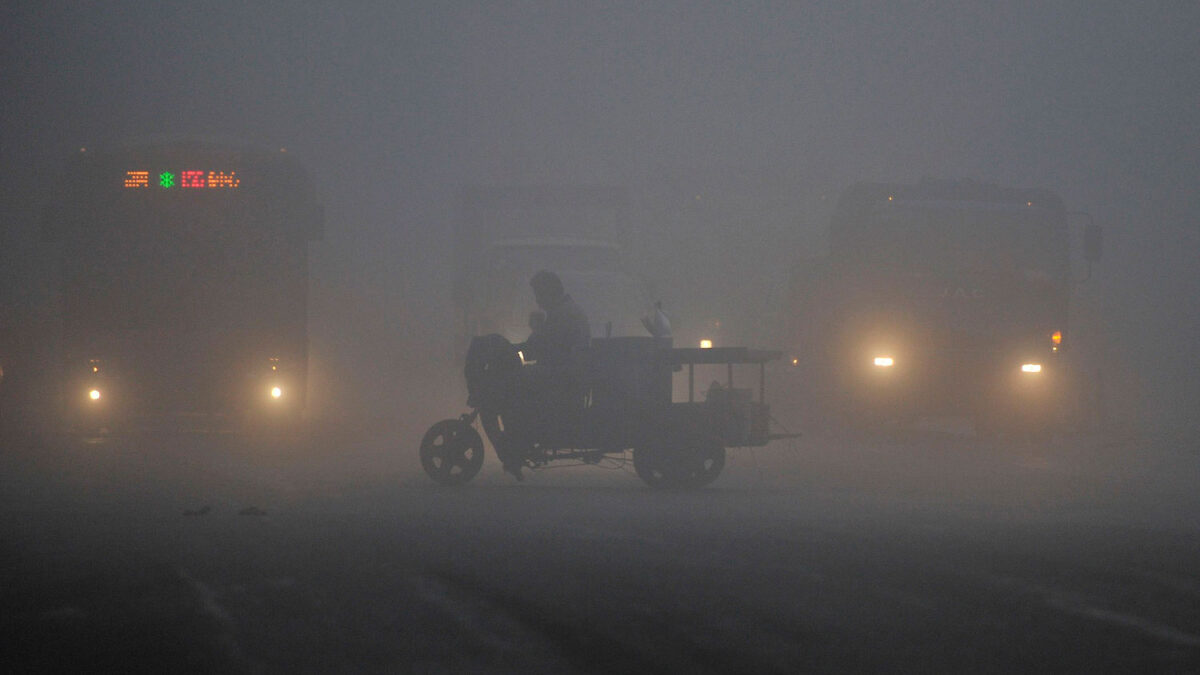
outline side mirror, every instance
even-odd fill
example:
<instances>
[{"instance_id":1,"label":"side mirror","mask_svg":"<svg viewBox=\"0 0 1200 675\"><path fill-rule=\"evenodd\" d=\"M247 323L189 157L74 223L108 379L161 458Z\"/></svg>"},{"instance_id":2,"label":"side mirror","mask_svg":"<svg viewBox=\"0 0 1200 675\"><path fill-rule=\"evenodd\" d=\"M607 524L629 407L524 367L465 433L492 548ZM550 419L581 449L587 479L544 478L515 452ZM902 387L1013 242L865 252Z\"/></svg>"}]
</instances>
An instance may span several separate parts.
<instances>
[{"instance_id":1,"label":"side mirror","mask_svg":"<svg viewBox=\"0 0 1200 675\"><path fill-rule=\"evenodd\" d=\"M1103 239L1103 232L1102 227L1093 223L1089 223L1085 226L1083 238L1083 249L1084 259L1090 263L1099 261L1102 257Z\"/></svg>"}]
</instances>

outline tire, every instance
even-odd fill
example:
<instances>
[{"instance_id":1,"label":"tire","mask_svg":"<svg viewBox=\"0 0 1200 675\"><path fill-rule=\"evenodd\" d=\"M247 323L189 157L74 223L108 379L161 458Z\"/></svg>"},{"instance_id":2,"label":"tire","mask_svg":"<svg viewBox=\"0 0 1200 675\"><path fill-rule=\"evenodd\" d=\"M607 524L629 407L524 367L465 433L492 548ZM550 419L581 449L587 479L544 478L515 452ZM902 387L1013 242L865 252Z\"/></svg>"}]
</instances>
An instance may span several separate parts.
<instances>
[{"instance_id":1,"label":"tire","mask_svg":"<svg viewBox=\"0 0 1200 675\"><path fill-rule=\"evenodd\" d=\"M437 483L448 486L459 485L469 482L481 469L483 462L483 441L476 430L464 421L459 419L447 419L436 423L425 433L420 446L420 458L423 469Z\"/></svg>"},{"instance_id":2,"label":"tire","mask_svg":"<svg viewBox=\"0 0 1200 675\"><path fill-rule=\"evenodd\" d=\"M638 448L633 450L633 463L636 474L650 487L656 489L663 489L674 488L682 486L684 476L678 460L672 457L673 453L667 450L646 448Z\"/></svg>"},{"instance_id":3,"label":"tire","mask_svg":"<svg viewBox=\"0 0 1200 675\"><path fill-rule=\"evenodd\" d=\"M693 464L689 487L705 487L717 479L725 466L726 458L726 449L718 440L712 440L697 448L691 460Z\"/></svg>"},{"instance_id":4,"label":"tire","mask_svg":"<svg viewBox=\"0 0 1200 675\"><path fill-rule=\"evenodd\" d=\"M633 453L633 461L635 472L650 488L661 489L688 489L704 487L715 481L725 467L726 453L724 446L714 439L689 450L650 448L635 449Z\"/></svg>"}]
</instances>

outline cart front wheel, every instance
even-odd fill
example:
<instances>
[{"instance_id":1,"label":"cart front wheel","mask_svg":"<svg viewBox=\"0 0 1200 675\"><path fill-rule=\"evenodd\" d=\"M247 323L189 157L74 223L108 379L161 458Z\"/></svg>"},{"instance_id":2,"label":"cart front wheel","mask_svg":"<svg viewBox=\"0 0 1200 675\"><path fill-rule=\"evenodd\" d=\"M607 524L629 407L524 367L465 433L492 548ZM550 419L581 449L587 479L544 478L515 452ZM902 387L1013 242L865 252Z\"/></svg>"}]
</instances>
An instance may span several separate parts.
<instances>
[{"instance_id":1,"label":"cart front wheel","mask_svg":"<svg viewBox=\"0 0 1200 675\"><path fill-rule=\"evenodd\" d=\"M447 419L435 423L426 433L421 442L420 449L421 464L426 473L436 482L443 485L459 485L470 481L481 469L483 462L483 441L474 428L461 419Z\"/></svg>"}]
</instances>

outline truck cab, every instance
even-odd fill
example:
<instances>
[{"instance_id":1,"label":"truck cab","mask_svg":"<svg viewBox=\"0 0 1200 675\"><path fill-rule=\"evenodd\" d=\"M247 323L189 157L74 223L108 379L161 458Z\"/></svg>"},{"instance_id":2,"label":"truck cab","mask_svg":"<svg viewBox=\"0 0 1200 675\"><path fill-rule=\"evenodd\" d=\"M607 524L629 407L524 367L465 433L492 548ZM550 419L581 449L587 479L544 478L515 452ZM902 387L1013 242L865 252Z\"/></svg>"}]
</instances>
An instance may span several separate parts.
<instances>
[{"instance_id":1,"label":"truck cab","mask_svg":"<svg viewBox=\"0 0 1200 675\"><path fill-rule=\"evenodd\" d=\"M968 416L982 429L998 422L1043 425L1060 418L1072 384L1064 354L1068 346L1068 309L1072 280L1067 212L1060 198L1049 190L1004 188L967 181L925 181L914 184L857 184L843 193L833 213L829 230L830 251L820 270L794 288L792 322L789 332L793 364L824 406L851 424L910 421L923 416Z\"/></svg>"}]
</instances>

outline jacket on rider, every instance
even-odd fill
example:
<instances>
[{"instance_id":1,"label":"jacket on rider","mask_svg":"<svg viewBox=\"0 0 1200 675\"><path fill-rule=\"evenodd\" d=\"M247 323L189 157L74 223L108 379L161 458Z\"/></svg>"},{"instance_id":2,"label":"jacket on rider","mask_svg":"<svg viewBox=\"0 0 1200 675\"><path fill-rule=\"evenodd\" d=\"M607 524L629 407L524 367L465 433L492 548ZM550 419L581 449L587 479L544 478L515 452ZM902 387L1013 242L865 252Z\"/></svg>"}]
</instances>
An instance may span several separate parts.
<instances>
[{"instance_id":1,"label":"jacket on rider","mask_svg":"<svg viewBox=\"0 0 1200 675\"><path fill-rule=\"evenodd\" d=\"M569 365L572 352L576 347L587 347L590 342L590 328L588 320L583 311L564 290L561 281L556 274L543 270L534 275L531 281L537 303L545 313L545 319L538 328L534 329L525 344L527 360L535 360L541 365L557 368Z\"/></svg>"}]
</instances>

